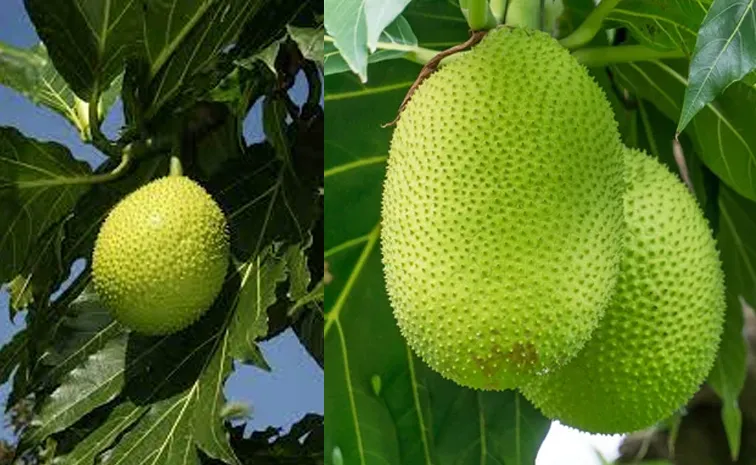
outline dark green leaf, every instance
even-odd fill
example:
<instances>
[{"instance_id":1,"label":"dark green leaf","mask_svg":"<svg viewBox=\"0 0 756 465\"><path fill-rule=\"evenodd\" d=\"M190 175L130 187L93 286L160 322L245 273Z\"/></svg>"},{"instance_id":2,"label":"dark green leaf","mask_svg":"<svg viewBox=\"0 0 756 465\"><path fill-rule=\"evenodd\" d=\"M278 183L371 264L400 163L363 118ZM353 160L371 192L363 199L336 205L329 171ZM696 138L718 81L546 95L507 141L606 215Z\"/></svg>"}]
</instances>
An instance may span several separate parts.
<instances>
[{"instance_id":1,"label":"dark green leaf","mask_svg":"<svg viewBox=\"0 0 756 465\"><path fill-rule=\"evenodd\" d=\"M324 29L322 25L316 28L305 28L287 25L287 30L292 40L296 42L304 58L315 62L323 66L324 64Z\"/></svg>"},{"instance_id":2,"label":"dark green leaf","mask_svg":"<svg viewBox=\"0 0 756 465\"><path fill-rule=\"evenodd\" d=\"M294 322L292 326L295 333L301 342L320 367L324 368L325 359L324 354L324 318L323 311L319 305L310 305L305 310L300 312L298 317ZM321 293L320 300L322 300L323 287L319 286Z\"/></svg>"},{"instance_id":3,"label":"dark green leaf","mask_svg":"<svg viewBox=\"0 0 756 465\"><path fill-rule=\"evenodd\" d=\"M263 103L263 127L267 140L273 147L278 157L284 164L289 164L291 160L289 142L289 138L287 132L287 118L288 116L287 105L284 99L272 97L267 97Z\"/></svg>"},{"instance_id":4,"label":"dark green leaf","mask_svg":"<svg viewBox=\"0 0 756 465\"><path fill-rule=\"evenodd\" d=\"M21 330L14 335L12 339L3 346L0 350L0 384L5 384L9 379L11 375L21 361L27 342L27 330Z\"/></svg>"},{"instance_id":5,"label":"dark green leaf","mask_svg":"<svg viewBox=\"0 0 756 465\"><path fill-rule=\"evenodd\" d=\"M194 410L193 430L195 439L198 445L208 456L219 459L228 464L239 465L239 461L231 447L221 411L226 401L223 391L224 384L232 369L230 337L226 336L222 338L213 358L205 369L199 381L200 389L198 395L197 404ZM239 311L234 314L238 315Z\"/></svg>"},{"instance_id":6,"label":"dark green leaf","mask_svg":"<svg viewBox=\"0 0 756 465\"><path fill-rule=\"evenodd\" d=\"M71 372L63 379L60 387L54 391L44 403L32 422L31 427L22 437L22 445L29 446L38 444L47 436L70 426L95 408L108 402L118 395L124 383L124 352L126 348L126 338L121 337L111 340L98 352L92 355L79 367Z\"/></svg>"},{"instance_id":7,"label":"dark green leaf","mask_svg":"<svg viewBox=\"0 0 756 465\"><path fill-rule=\"evenodd\" d=\"M745 342L742 336L743 324L743 309L738 297L729 292L727 306L727 310L723 333L717 358L707 381L722 400L722 420L725 430L733 461L736 461L740 451L742 421L742 413L738 404L738 398L745 382L746 370L746 349Z\"/></svg>"},{"instance_id":8,"label":"dark green leaf","mask_svg":"<svg viewBox=\"0 0 756 465\"><path fill-rule=\"evenodd\" d=\"M213 73L223 50L235 41L246 22L267 5L263 0L234 0L223 2L208 0L183 1L173 0L167 2L157 1L149 1L144 21L144 35L145 50L149 65L149 86L142 103L146 109L145 116L149 119L181 92L182 88L194 79ZM212 79L216 84L222 76L217 76Z\"/></svg>"},{"instance_id":9,"label":"dark green leaf","mask_svg":"<svg viewBox=\"0 0 756 465\"><path fill-rule=\"evenodd\" d=\"M292 426L288 434L283 434L275 428L269 428L264 431L255 431L250 437L244 438L244 426L232 429L232 444L245 465L323 465L323 437L324 423L322 415L308 414ZM220 465L220 462L212 460L203 460L204 465Z\"/></svg>"},{"instance_id":10,"label":"dark green leaf","mask_svg":"<svg viewBox=\"0 0 756 465\"><path fill-rule=\"evenodd\" d=\"M50 142L42 143L24 136L14 128L0 128L0 224L6 225L0 236L0 282L8 282L20 273L26 261L34 251L34 245L39 237L71 211L78 199L88 188L81 181L91 173L86 163L75 161L66 147Z\"/></svg>"},{"instance_id":11,"label":"dark green leaf","mask_svg":"<svg viewBox=\"0 0 756 465\"><path fill-rule=\"evenodd\" d=\"M56 458L56 464L65 465L93 465L97 456L104 450L112 445L120 435L136 423L147 410L146 406L138 406L130 402L125 402L119 404L111 410L103 423L95 430L78 442L72 450L64 455Z\"/></svg>"},{"instance_id":12,"label":"dark green leaf","mask_svg":"<svg viewBox=\"0 0 756 465\"><path fill-rule=\"evenodd\" d=\"M714 0L698 33L695 50L690 64L689 81L677 129L679 133L687 126L695 115L733 83L741 79L756 68L756 9L752 1L733 2L729 0Z\"/></svg>"},{"instance_id":13,"label":"dark green leaf","mask_svg":"<svg viewBox=\"0 0 756 465\"><path fill-rule=\"evenodd\" d=\"M691 124L684 131L691 139L695 152L708 167L726 184L748 198L756 199L756 132L749 129L753 118L753 105L756 101L756 89L741 83L734 83L715 102L709 103L691 120ZM619 84L638 97L652 103L668 118L676 120L681 111L683 98L688 81L685 76L687 61L651 62L616 65L612 69ZM712 137L712 129L717 137Z\"/></svg>"},{"instance_id":14,"label":"dark green leaf","mask_svg":"<svg viewBox=\"0 0 756 465\"><path fill-rule=\"evenodd\" d=\"M722 418L733 461L737 458L740 448L742 420L742 415L738 402L738 398L744 385L746 376L746 345L742 335L743 327L743 308L740 298L751 302L756 294L756 276L753 271L756 257L749 247L749 241L743 239L756 232L752 214L756 211L756 205L724 187L719 192L720 223L718 240L726 278L727 308L723 334L717 359L707 381L722 399Z\"/></svg>"},{"instance_id":15,"label":"dark green leaf","mask_svg":"<svg viewBox=\"0 0 756 465\"><path fill-rule=\"evenodd\" d=\"M635 39L644 44L654 48L665 50L679 50L690 56L696 40L697 33L712 0L623 0L617 7L613 8L609 16L608 25L613 26L623 26L628 28Z\"/></svg>"},{"instance_id":16,"label":"dark green leaf","mask_svg":"<svg viewBox=\"0 0 756 465\"><path fill-rule=\"evenodd\" d=\"M523 397L515 391L487 392L465 389L443 378L425 367L425 383L429 395L434 439L440 464L484 464L527 465L535 463L536 454L552 423L545 418Z\"/></svg>"},{"instance_id":17,"label":"dark green leaf","mask_svg":"<svg viewBox=\"0 0 756 465\"><path fill-rule=\"evenodd\" d=\"M103 465L158 464L165 465L200 465L199 458L194 442L192 431L192 413L197 404L198 386L151 405L149 410L140 420L135 427L122 438L104 461Z\"/></svg>"},{"instance_id":18,"label":"dark green leaf","mask_svg":"<svg viewBox=\"0 0 756 465\"><path fill-rule=\"evenodd\" d=\"M284 281L286 277L286 262L275 255L271 249L267 248L260 254L246 262L239 264L237 268L241 281L233 318L229 327L229 346L228 355L233 357L243 362L251 362L264 367L260 362L261 355L256 341L268 332L268 321L267 310L276 300L276 288L279 283Z\"/></svg>"},{"instance_id":19,"label":"dark green leaf","mask_svg":"<svg viewBox=\"0 0 756 465\"><path fill-rule=\"evenodd\" d=\"M306 240L318 213L319 186L311 179L295 176L277 156L269 144L249 146L244 157L227 161L209 184L209 189L226 213L231 229L232 250L239 259L244 260L257 256L264 248L275 241L291 244L302 243Z\"/></svg>"},{"instance_id":20,"label":"dark green leaf","mask_svg":"<svg viewBox=\"0 0 756 465\"><path fill-rule=\"evenodd\" d=\"M26 9L40 36L47 46L56 68L79 97L88 102L93 93L103 91L122 70L126 59L142 47L141 36L142 29L140 3L129 0L114 0L106 2L90 2L83 0L64 0L53 2L42 0L25 0Z\"/></svg>"},{"instance_id":21,"label":"dark green leaf","mask_svg":"<svg viewBox=\"0 0 756 465\"><path fill-rule=\"evenodd\" d=\"M305 16L307 24L314 20L315 10L319 4L322 9L322 2L310 0L279 0L261 10L245 24L234 51L234 55L243 59L255 56L273 43L281 40L285 33L287 26L299 16Z\"/></svg>"},{"instance_id":22,"label":"dark green leaf","mask_svg":"<svg viewBox=\"0 0 756 465\"><path fill-rule=\"evenodd\" d=\"M756 204L739 196L727 188L721 188L719 197L720 213L720 232L719 243L722 254L722 258L727 276L727 292L736 298L741 297L752 307L756 304L756 249L752 240L756 232Z\"/></svg>"},{"instance_id":23,"label":"dark green leaf","mask_svg":"<svg viewBox=\"0 0 756 465\"><path fill-rule=\"evenodd\" d=\"M64 375L85 361L88 357L101 350L108 341L123 334L124 328L114 320L95 293L93 288L89 285L65 310L64 317L58 322L53 345L41 358L41 362L45 367L35 375L35 382L42 386L50 386L57 382Z\"/></svg>"}]
</instances>

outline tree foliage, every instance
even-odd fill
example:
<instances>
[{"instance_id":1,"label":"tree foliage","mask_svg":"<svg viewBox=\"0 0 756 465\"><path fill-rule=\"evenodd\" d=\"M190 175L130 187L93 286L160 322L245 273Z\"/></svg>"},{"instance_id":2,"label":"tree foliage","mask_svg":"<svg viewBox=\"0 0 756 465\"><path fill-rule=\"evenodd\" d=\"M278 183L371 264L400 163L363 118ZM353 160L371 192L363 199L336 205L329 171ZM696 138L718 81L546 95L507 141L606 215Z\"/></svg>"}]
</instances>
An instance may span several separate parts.
<instances>
[{"instance_id":1,"label":"tree foliage","mask_svg":"<svg viewBox=\"0 0 756 465\"><path fill-rule=\"evenodd\" d=\"M18 444L0 446L0 463L113 464L177 464L322 463L323 417L309 413L286 434L275 429L245 435L246 424L235 419L222 389L237 362L272 370L257 344L290 328L322 367L322 252L312 238L322 237L323 185L322 35L323 5L313 1L119 1L105 2L25 0L26 10L42 42L27 50L0 43L0 82L66 119L81 137L108 157L96 170L77 159L69 148L57 143L38 141L9 126L0 128L0 283L8 283L12 318L22 311L26 326L0 350L0 382L13 381L7 408L14 428L20 433ZM204 318L184 331L164 337L148 337L133 333L112 318L91 287L89 262L99 226L113 205L140 186L167 173L169 154L180 155L185 173L208 189L229 218L233 254L223 291ZM254 108L262 108L264 141L245 142L243 122ZM124 124L114 141L102 134L101 121L121 99ZM295 101L290 91L299 74L310 90L304 101ZM70 284L57 291L78 259L86 263Z\"/></svg>"}]
</instances>

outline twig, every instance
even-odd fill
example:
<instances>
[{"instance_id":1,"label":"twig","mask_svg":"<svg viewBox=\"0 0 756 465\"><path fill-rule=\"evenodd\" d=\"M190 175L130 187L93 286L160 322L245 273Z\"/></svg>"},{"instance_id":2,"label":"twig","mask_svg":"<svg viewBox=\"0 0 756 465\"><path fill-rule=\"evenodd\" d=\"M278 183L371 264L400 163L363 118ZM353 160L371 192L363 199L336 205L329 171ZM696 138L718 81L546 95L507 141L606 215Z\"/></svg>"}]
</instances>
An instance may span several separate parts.
<instances>
[{"instance_id":1,"label":"twig","mask_svg":"<svg viewBox=\"0 0 756 465\"><path fill-rule=\"evenodd\" d=\"M469 39L465 42L452 47L437 54L426 64L423 67L417 78L408 91L402 103L399 108L396 118L392 121L383 125L383 128L391 126L396 124L409 101L419 86L432 74L436 71L441 61L447 57L465 50L475 45L481 41L488 31L472 31Z\"/></svg>"}]
</instances>

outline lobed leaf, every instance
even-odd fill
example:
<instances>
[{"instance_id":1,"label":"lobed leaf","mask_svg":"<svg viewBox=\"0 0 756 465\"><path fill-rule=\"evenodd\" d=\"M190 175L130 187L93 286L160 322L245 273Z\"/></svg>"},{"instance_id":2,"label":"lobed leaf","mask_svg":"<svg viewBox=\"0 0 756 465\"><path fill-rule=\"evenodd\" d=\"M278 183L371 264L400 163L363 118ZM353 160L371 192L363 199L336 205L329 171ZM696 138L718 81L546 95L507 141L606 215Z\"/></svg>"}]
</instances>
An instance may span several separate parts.
<instances>
[{"instance_id":1,"label":"lobed leaf","mask_svg":"<svg viewBox=\"0 0 756 465\"><path fill-rule=\"evenodd\" d=\"M40 142L24 136L14 128L0 127L0 224L7 225L0 235L0 282L8 282L21 272L38 239L71 211L79 198L86 192L87 186L80 181L90 174L89 167L84 163L75 160L64 146L51 142ZM32 257L31 270L36 267Z\"/></svg>"},{"instance_id":2,"label":"lobed leaf","mask_svg":"<svg viewBox=\"0 0 756 465\"><path fill-rule=\"evenodd\" d=\"M143 45L140 35L142 29L141 18L142 13L139 3L129 0L114 0L106 2L90 2L83 0L65 0L54 2L42 0L25 0L26 9L39 35L48 48L49 53L57 69L74 92L84 101L89 101L92 94L101 92L121 73L127 58L138 51Z\"/></svg>"}]
</instances>

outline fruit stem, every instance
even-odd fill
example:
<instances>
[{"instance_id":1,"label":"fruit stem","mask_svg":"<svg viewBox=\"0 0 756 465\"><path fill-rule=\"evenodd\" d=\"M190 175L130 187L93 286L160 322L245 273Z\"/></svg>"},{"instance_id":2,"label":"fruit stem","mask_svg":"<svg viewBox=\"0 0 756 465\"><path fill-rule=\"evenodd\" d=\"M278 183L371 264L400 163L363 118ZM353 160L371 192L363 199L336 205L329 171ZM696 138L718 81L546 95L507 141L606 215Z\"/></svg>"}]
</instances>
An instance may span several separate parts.
<instances>
[{"instance_id":1,"label":"fruit stem","mask_svg":"<svg viewBox=\"0 0 756 465\"><path fill-rule=\"evenodd\" d=\"M460 5L463 9L463 14L467 10L466 18L471 31L487 30L496 26L494 19L490 12L488 5L488 0L467 0L464 2L460 2Z\"/></svg>"},{"instance_id":2,"label":"fruit stem","mask_svg":"<svg viewBox=\"0 0 756 465\"><path fill-rule=\"evenodd\" d=\"M641 45L625 45L623 46L610 46L604 47L586 48L573 51L572 54L579 62L588 67L598 67L605 66L609 64L642 61L650 61L667 58L684 58L684 52L676 50L668 51L654 49Z\"/></svg>"},{"instance_id":3,"label":"fruit stem","mask_svg":"<svg viewBox=\"0 0 756 465\"><path fill-rule=\"evenodd\" d=\"M507 6L507 0L490 0L490 10L492 14L496 20L497 24L500 24L504 23Z\"/></svg>"},{"instance_id":4,"label":"fruit stem","mask_svg":"<svg viewBox=\"0 0 756 465\"><path fill-rule=\"evenodd\" d=\"M573 49L578 48L590 42L598 33L601 29L603 21L621 0L602 0L598 5L578 27L572 33L560 40L561 45L569 49Z\"/></svg>"},{"instance_id":5,"label":"fruit stem","mask_svg":"<svg viewBox=\"0 0 756 465\"><path fill-rule=\"evenodd\" d=\"M89 105L89 128L92 144L101 151L111 158L115 158L121 152L116 145L107 138L101 131L99 115L100 93L99 84L95 83L93 92L90 98Z\"/></svg>"},{"instance_id":6,"label":"fruit stem","mask_svg":"<svg viewBox=\"0 0 756 465\"><path fill-rule=\"evenodd\" d=\"M510 26L519 27L535 30L540 30L542 23L542 4L541 0L510 0L507 9L505 23Z\"/></svg>"},{"instance_id":7,"label":"fruit stem","mask_svg":"<svg viewBox=\"0 0 756 465\"><path fill-rule=\"evenodd\" d=\"M315 106L320 104L322 96L322 84L317 66L311 61L307 60L302 64L302 69L308 83L308 96L307 100L308 104Z\"/></svg>"},{"instance_id":8,"label":"fruit stem","mask_svg":"<svg viewBox=\"0 0 756 465\"><path fill-rule=\"evenodd\" d=\"M183 170L182 165L180 159L177 155L171 155L170 162L170 167L169 176L183 176Z\"/></svg>"}]
</instances>

